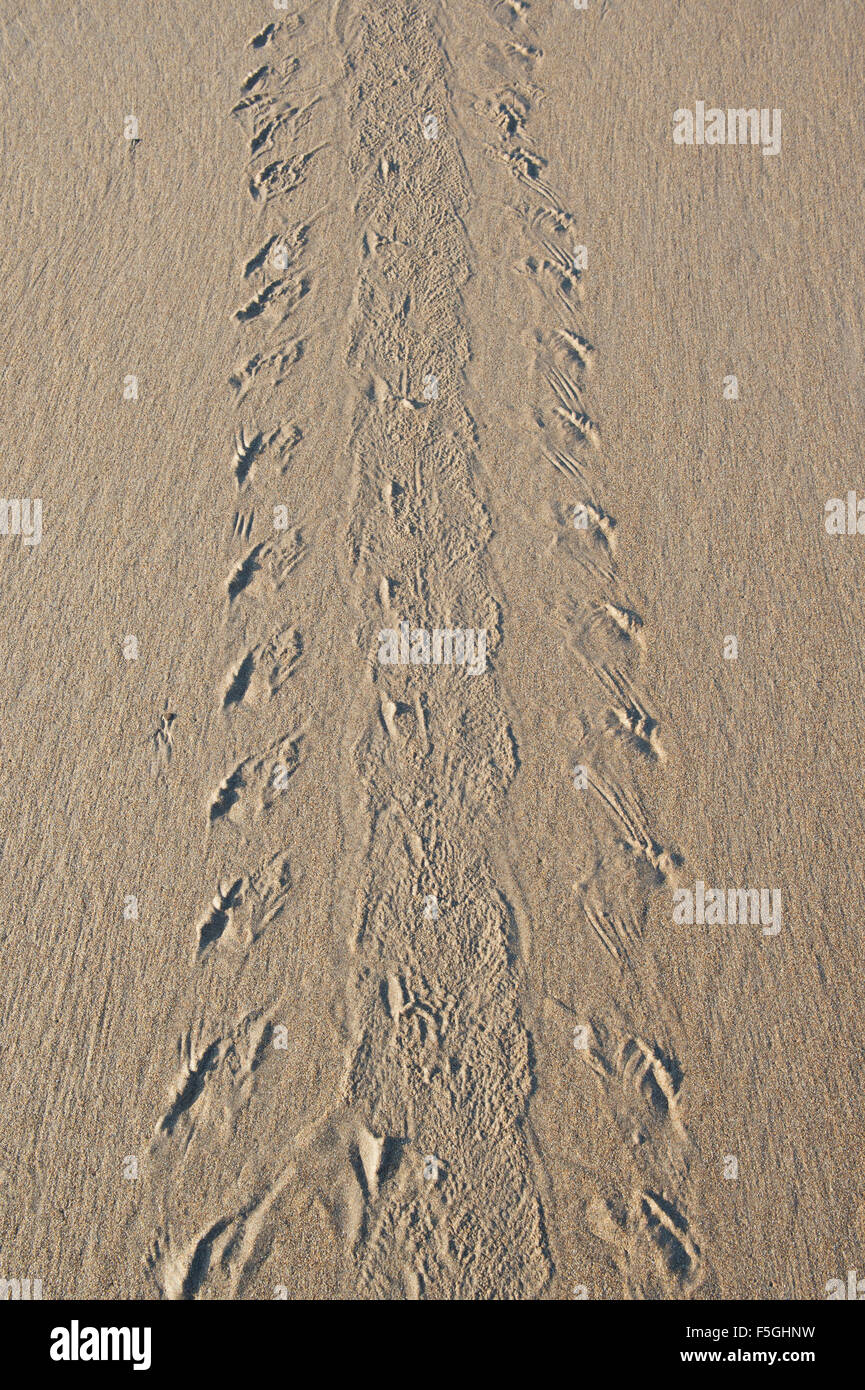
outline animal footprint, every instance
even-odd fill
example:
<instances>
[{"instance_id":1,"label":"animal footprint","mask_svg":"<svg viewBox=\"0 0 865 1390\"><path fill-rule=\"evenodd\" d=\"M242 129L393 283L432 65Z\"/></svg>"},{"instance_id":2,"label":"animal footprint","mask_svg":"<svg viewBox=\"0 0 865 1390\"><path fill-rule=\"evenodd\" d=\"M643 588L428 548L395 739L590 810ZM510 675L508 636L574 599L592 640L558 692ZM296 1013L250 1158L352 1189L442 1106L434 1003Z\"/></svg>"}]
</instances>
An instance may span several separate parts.
<instances>
[{"instance_id":1,"label":"animal footprint","mask_svg":"<svg viewBox=\"0 0 865 1390\"><path fill-rule=\"evenodd\" d=\"M242 592L248 591L249 596L260 597L262 588L271 595L278 591L288 576L302 560L306 551L300 530L295 530L290 534L286 531L284 540L259 542L249 550L242 560L235 566L225 583L230 606Z\"/></svg>"},{"instance_id":2,"label":"animal footprint","mask_svg":"<svg viewBox=\"0 0 865 1390\"><path fill-rule=\"evenodd\" d=\"M300 763L300 736L286 736L260 757L252 756L239 763L222 782L211 800L208 817L211 824L225 817L235 824L242 824L270 810Z\"/></svg>"},{"instance_id":3,"label":"animal footprint","mask_svg":"<svg viewBox=\"0 0 865 1390\"><path fill-rule=\"evenodd\" d=\"M268 641L251 649L232 672L222 702L224 709L246 701L253 703L266 703L275 696L295 668L302 652L302 642L299 634L293 627L273 634Z\"/></svg>"},{"instance_id":4,"label":"animal footprint","mask_svg":"<svg viewBox=\"0 0 865 1390\"><path fill-rule=\"evenodd\" d=\"M195 959L200 960L219 943L247 950L282 910L291 884L289 861L284 854L278 853L269 863L252 875L221 883L206 914L199 922L196 929Z\"/></svg>"},{"instance_id":5,"label":"animal footprint","mask_svg":"<svg viewBox=\"0 0 865 1390\"><path fill-rule=\"evenodd\" d=\"M150 737L153 749L151 760L151 776L156 777L163 773L167 768L171 760L173 749L172 727L177 717L175 713L169 713L167 703L161 717L159 726Z\"/></svg>"}]
</instances>

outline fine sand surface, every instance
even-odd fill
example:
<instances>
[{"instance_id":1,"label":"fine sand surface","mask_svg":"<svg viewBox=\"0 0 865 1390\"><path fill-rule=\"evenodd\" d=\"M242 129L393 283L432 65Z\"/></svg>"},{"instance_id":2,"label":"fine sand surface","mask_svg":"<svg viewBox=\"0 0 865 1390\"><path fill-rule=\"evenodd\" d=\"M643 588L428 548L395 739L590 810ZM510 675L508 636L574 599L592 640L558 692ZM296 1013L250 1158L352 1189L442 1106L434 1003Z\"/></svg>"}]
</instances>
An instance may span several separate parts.
<instances>
[{"instance_id":1,"label":"fine sand surface","mask_svg":"<svg viewBox=\"0 0 865 1390\"><path fill-rule=\"evenodd\" d=\"M2 497L41 505L41 537L0 533L0 1278L41 1280L43 1298L597 1299L824 1298L827 1282L865 1269L862 807L865 646L860 577L865 536L827 533L825 503L864 487L863 9L860 0L587 0L322 0L280 10L267 0L0 0L2 211ZM675 144L673 112L697 104L781 110L781 148ZM766 891L778 921L673 920L697 886ZM419 631L471 629L475 666L435 663ZM390 663L380 634L405 623L416 661Z\"/></svg>"}]
</instances>

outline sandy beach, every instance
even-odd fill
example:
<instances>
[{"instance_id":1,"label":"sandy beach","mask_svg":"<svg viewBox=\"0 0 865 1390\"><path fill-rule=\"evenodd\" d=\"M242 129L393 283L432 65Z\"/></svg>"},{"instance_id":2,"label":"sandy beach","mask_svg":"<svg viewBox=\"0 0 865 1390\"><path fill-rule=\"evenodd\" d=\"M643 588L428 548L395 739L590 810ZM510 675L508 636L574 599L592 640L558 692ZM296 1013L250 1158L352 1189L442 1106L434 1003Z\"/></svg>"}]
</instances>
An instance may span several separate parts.
<instances>
[{"instance_id":1,"label":"sandy beach","mask_svg":"<svg viewBox=\"0 0 865 1390\"><path fill-rule=\"evenodd\" d=\"M865 374L863 16L860 0L726 0L691 6L675 0L490 0L174 0L0 0L3 169L0 569L0 1280L38 1280L43 1299L640 1300L823 1299L864 1264L862 724Z\"/></svg>"}]
</instances>

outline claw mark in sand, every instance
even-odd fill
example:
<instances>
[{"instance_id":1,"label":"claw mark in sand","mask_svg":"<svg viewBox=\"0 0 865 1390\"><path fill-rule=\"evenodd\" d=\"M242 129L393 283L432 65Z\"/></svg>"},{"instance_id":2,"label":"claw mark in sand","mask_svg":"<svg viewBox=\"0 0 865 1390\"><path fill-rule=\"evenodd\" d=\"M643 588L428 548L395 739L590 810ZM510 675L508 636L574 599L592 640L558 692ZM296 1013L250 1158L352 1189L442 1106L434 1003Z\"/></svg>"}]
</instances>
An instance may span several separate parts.
<instances>
[{"instance_id":1,"label":"claw mark in sand","mask_svg":"<svg viewBox=\"0 0 865 1390\"><path fill-rule=\"evenodd\" d=\"M207 818L212 825L225 817L234 824L243 824L270 810L299 765L301 735L284 737L276 742L268 752L260 756L253 755L239 763L226 777L212 797Z\"/></svg>"},{"instance_id":2,"label":"claw mark in sand","mask_svg":"<svg viewBox=\"0 0 865 1390\"><path fill-rule=\"evenodd\" d=\"M265 703L275 696L294 670L303 650L300 635L293 627L273 634L267 642L258 645L247 652L230 674L222 705L226 709L246 701L253 703Z\"/></svg>"},{"instance_id":3,"label":"claw mark in sand","mask_svg":"<svg viewBox=\"0 0 865 1390\"><path fill-rule=\"evenodd\" d=\"M238 949L248 949L283 909L291 882L289 860L282 854L277 854L266 866L254 874L223 882L219 885L209 910L197 925L195 959L200 960L217 944L228 944Z\"/></svg>"},{"instance_id":4,"label":"claw mark in sand","mask_svg":"<svg viewBox=\"0 0 865 1390\"><path fill-rule=\"evenodd\" d=\"M271 595L276 593L306 554L300 530L291 533L285 532L285 540L281 542L266 541L255 544L234 568L225 583L230 607L240 594L246 592L248 597L257 596L261 586Z\"/></svg>"}]
</instances>

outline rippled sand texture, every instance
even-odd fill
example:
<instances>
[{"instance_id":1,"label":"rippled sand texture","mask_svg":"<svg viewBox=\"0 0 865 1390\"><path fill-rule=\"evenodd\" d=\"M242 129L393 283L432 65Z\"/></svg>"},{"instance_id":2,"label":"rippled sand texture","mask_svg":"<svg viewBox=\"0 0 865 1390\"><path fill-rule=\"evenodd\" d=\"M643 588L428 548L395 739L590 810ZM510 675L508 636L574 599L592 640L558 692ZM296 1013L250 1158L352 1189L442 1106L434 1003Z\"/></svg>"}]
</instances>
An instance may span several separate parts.
<instances>
[{"instance_id":1,"label":"rippled sand texture","mask_svg":"<svg viewBox=\"0 0 865 1390\"><path fill-rule=\"evenodd\" d=\"M687 6L616 0L315 0L294 12L265 2L54 4L0 2L4 166L2 478L6 502L42 502L38 544L1 507L0 815L0 1277L41 1279L44 1298L593 1299L824 1298L826 1282L864 1268L862 973L861 536L827 534L825 503L864 486L862 7L850 0ZM673 144L673 112L696 105L781 110L781 148ZM675 895L697 886L779 891L782 925L674 921ZM471 630L467 663L436 664L424 634Z\"/></svg>"}]
</instances>

